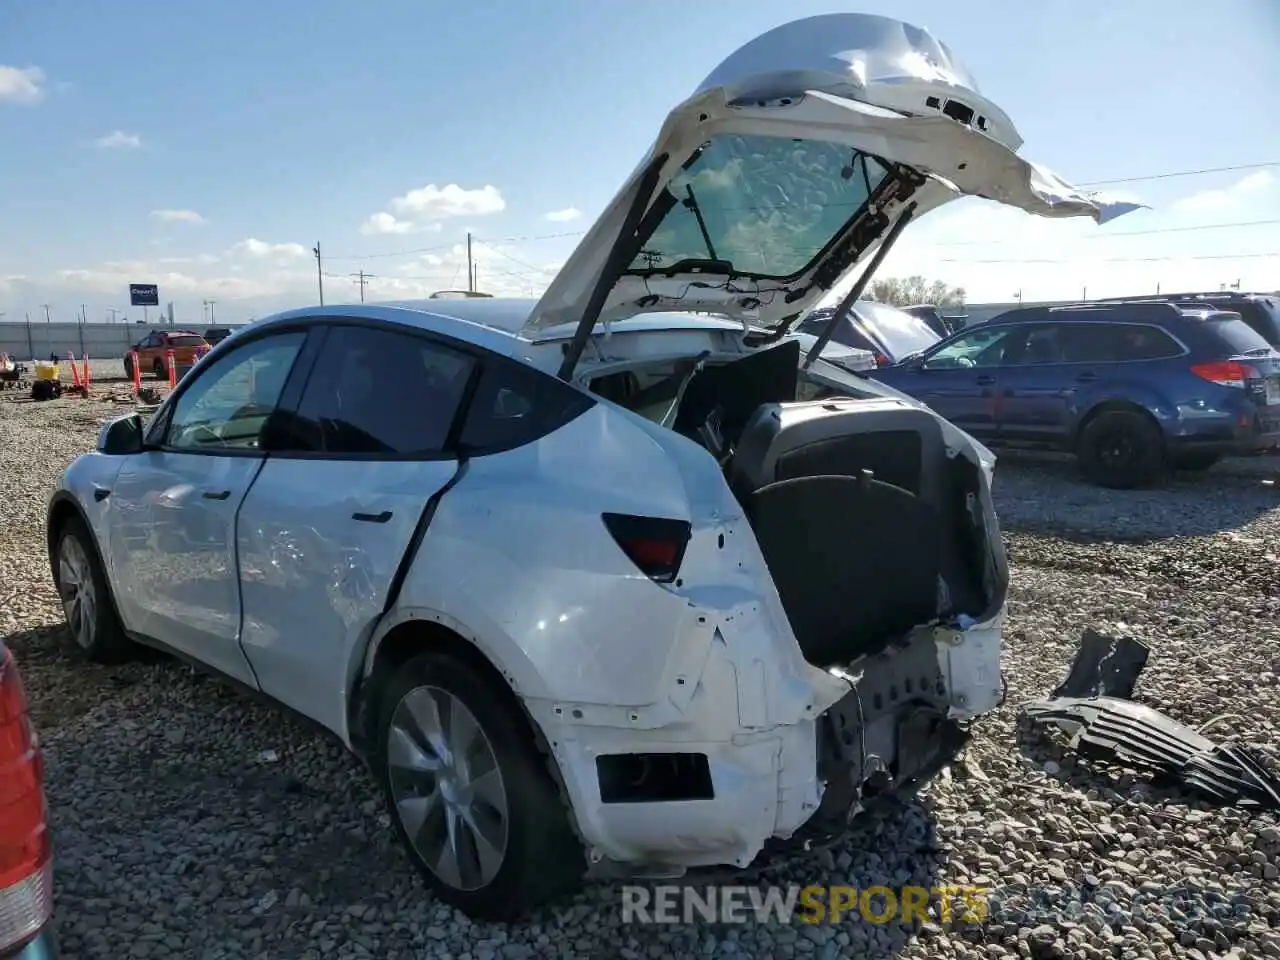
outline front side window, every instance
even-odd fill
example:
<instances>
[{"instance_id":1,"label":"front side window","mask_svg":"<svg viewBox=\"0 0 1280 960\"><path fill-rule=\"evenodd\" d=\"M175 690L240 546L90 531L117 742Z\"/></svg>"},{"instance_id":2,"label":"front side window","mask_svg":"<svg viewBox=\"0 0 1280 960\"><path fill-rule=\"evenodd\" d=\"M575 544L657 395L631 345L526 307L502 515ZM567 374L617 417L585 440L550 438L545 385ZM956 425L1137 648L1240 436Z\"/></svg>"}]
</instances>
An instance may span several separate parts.
<instances>
[{"instance_id":1,"label":"front side window","mask_svg":"<svg viewBox=\"0 0 1280 960\"><path fill-rule=\"evenodd\" d=\"M430 456L443 450L475 364L471 358L438 342L396 330L340 325L330 330L300 403L280 447L291 451L348 455ZM517 418L521 412L519 398L503 401L502 412ZM273 452L278 448L273 438Z\"/></svg>"},{"instance_id":2,"label":"front side window","mask_svg":"<svg viewBox=\"0 0 1280 960\"><path fill-rule=\"evenodd\" d=\"M275 410L285 383L306 336L302 331L269 336L244 345L207 366L198 366L194 382L178 397L169 420L164 446L172 450L196 452L258 449L260 436L268 418Z\"/></svg>"},{"instance_id":3,"label":"front side window","mask_svg":"<svg viewBox=\"0 0 1280 960\"><path fill-rule=\"evenodd\" d=\"M803 272L854 217L858 216L889 170L872 156L832 142L728 134L708 141L685 168L669 184L662 200L671 206L628 269L634 274L666 269L687 260L730 262L735 274L784 279Z\"/></svg>"},{"instance_id":4,"label":"front side window","mask_svg":"<svg viewBox=\"0 0 1280 960\"><path fill-rule=\"evenodd\" d=\"M926 369L985 368L999 366L1004 363L1010 346L1017 339L1014 335L1018 328L1010 327L984 328L960 335L930 355L922 365Z\"/></svg>"}]
</instances>

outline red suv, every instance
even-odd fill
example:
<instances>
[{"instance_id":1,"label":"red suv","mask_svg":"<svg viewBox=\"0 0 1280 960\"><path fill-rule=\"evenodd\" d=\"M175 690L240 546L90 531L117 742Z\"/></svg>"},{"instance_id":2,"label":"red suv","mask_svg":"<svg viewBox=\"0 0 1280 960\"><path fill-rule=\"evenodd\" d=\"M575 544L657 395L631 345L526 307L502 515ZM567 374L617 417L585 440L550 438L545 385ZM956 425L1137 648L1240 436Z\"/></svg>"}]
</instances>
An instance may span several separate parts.
<instances>
[{"instance_id":1,"label":"red suv","mask_svg":"<svg viewBox=\"0 0 1280 960\"><path fill-rule=\"evenodd\" d=\"M56 956L50 923L53 911L52 857L43 784L43 765L37 736L28 717L28 705L17 666L10 651L0 641L0 958L7 960L47 960Z\"/></svg>"},{"instance_id":2,"label":"red suv","mask_svg":"<svg viewBox=\"0 0 1280 960\"><path fill-rule=\"evenodd\" d=\"M177 367L191 367L201 353L209 350L209 343L200 335L186 330L166 330L153 332L132 347L131 352L137 352L140 372L153 372L157 379L167 379L169 374L167 366L167 353L172 350ZM124 362L126 376L132 379L133 373L130 356L126 355Z\"/></svg>"}]
</instances>

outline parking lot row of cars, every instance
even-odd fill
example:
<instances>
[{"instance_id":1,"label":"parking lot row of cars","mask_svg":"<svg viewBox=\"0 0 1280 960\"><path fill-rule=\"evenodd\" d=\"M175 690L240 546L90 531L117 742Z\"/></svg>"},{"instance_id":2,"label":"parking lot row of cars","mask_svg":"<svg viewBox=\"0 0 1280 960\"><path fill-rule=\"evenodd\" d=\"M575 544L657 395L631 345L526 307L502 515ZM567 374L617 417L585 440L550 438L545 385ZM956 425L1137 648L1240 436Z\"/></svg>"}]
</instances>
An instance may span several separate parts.
<instances>
[{"instance_id":1,"label":"parking lot row of cars","mask_svg":"<svg viewBox=\"0 0 1280 960\"><path fill-rule=\"evenodd\" d=\"M1174 294L1161 297L1106 300L1015 309L945 337L918 315L878 303L858 302L840 319L828 311L813 311L799 327L813 336L835 322L834 343L873 352L876 361L864 373L921 400L986 444L1050 448L1075 453L1088 479L1108 487L1126 488L1156 484L1170 469L1205 470L1224 456L1254 453L1280 445L1280 312L1273 296L1250 294Z\"/></svg>"}]
</instances>

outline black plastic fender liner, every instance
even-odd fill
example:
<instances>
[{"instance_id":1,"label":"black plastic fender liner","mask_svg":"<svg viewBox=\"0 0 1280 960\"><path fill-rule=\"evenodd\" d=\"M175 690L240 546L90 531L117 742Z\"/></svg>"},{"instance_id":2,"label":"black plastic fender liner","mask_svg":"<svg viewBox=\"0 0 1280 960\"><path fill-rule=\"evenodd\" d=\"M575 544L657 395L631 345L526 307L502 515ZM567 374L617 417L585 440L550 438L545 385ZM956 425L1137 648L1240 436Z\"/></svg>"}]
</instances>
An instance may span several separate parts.
<instances>
[{"instance_id":1,"label":"black plastic fender liner","mask_svg":"<svg viewBox=\"0 0 1280 960\"><path fill-rule=\"evenodd\" d=\"M1147 646L1130 638L1111 638L1089 629L1082 636L1080 649L1065 679L1049 697L1024 704L1021 710L1034 723L1054 727L1070 735L1070 746L1086 758L1130 763L1176 780L1213 802L1280 811L1280 779L1265 766L1259 754L1241 745L1222 745L1146 705L1129 700L1151 652Z\"/></svg>"}]
</instances>

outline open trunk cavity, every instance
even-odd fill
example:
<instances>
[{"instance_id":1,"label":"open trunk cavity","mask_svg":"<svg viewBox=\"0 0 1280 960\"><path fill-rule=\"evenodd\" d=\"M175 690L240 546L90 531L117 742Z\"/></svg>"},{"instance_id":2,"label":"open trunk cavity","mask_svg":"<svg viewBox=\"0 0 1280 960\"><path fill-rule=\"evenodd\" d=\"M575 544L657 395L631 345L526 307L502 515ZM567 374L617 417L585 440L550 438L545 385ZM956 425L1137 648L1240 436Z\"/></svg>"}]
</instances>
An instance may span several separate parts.
<instances>
[{"instance_id":1,"label":"open trunk cavity","mask_svg":"<svg viewBox=\"0 0 1280 960\"><path fill-rule=\"evenodd\" d=\"M630 372L595 381L597 392L669 424L675 430L704 444L721 462L731 488L747 514L805 658L818 667L844 665L903 640L915 627L939 621L980 620L993 611L1003 593L989 549L988 520L980 466L968 457L947 451L941 422L929 411L899 399L834 397L797 402L799 346L792 341L729 363L676 373L646 387ZM667 417L660 415L664 405L675 405Z\"/></svg>"}]
</instances>

